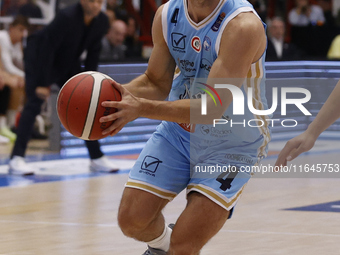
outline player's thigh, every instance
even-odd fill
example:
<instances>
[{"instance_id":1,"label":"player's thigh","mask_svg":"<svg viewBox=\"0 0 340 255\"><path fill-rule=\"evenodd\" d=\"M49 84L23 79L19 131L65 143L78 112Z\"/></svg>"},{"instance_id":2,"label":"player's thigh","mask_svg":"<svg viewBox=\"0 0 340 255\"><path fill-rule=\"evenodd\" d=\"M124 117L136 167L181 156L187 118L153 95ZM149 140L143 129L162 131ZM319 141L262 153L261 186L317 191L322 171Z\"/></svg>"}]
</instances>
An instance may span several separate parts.
<instances>
[{"instance_id":1,"label":"player's thigh","mask_svg":"<svg viewBox=\"0 0 340 255\"><path fill-rule=\"evenodd\" d=\"M221 229L228 218L229 212L202 194L195 192L191 192L188 196L188 202L186 207L178 219L172 232L170 250L170 254L198 254L202 247Z\"/></svg>"},{"instance_id":2,"label":"player's thigh","mask_svg":"<svg viewBox=\"0 0 340 255\"><path fill-rule=\"evenodd\" d=\"M190 159L186 148L183 148L183 144L178 139L178 137L169 137L165 138L162 133L155 132L149 140L130 172L128 182L126 183L126 187L134 188L146 191L162 198L170 201L185 188L186 188L190 180Z\"/></svg>"},{"instance_id":3,"label":"player's thigh","mask_svg":"<svg viewBox=\"0 0 340 255\"><path fill-rule=\"evenodd\" d=\"M122 219L132 218L137 214L139 219L143 218L146 223L160 215L162 208L186 187L190 179L190 167L189 156L185 154L183 146L178 137L171 137L168 135L166 139L161 133L157 131L152 136L147 143L129 174L129 179L126 184L121 204L120 215Z\"/></svg>"},{"instance_id":4,"label":"player's thigh","mask_svg":"<svg viewBox=\"0 0 340 255\"><path fill-rule=\"evenodd\" d=\"M145 191L133 188L126 187L123 193L119 208L118 219L119 223L122 228L131 227L137 228L137 229L146 227L154 220L160 215L162 210L169 201L169 200L161 198L155 195Z\"/></svg>"}]
</instances>

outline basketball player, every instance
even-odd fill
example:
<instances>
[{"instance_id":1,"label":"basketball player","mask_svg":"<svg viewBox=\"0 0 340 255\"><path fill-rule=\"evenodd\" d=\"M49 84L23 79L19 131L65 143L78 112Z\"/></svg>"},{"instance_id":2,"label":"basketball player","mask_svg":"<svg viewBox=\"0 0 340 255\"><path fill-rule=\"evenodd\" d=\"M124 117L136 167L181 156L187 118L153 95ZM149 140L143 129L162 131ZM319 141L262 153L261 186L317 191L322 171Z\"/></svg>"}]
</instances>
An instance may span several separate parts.
<instances>
[{"instance_id":1,"label":"basketball player","mask_svg":"<svg viewBox=\"0 0 340 255\"><path fill-rule=\"evenodd\" d=\"M213 172L206 174L197 170L218 165L225 168L239 169L243 166L256 164L260 159L266 156L266 148L271 134L265 123L260 129L240 126L220 125L225 127L212 127L213 119L233 120L239 122L255 118L248 108L243 116L234 115L231 108L232 96L229 89L216 89L222 102L215 106L212 98L207 97L207 115L201 116L201 99L206 95L200 87L214 86L213 79L218 78L217 82L227 82L234 85L236 90L252 87L254 91L252 101L263 109L267 109L264 84L260 78L264 75L264 58L266 46L266 38L264 25L248 1L240 0L171 0L159 8L154 19L152 31L154 46L147 70L143 75L123 86L116 84L122 95L122 102L103 102L104 107L115 107L119 110L110 116L100 118L102 122L109 120L116 120L104 133L116 134L124 125L138 117L163 120L144 148L131 172L123 194L118 215L119 225L125 235L147 243L149 248L144 254L198 254L203 246L219 231L230 216L239 197L250 177L249 173L239 171ZM185 188L187 189L187 206L179 217L173 229L166 225L162 212L167 203ZM202 83L190 82L192 78L201 78L207 81ZM163 101L168 97L170 101Z\"/></svg>"},{"instance_id":2,"label":"basketball player","mask_svg":"<svg viewBox=\"0 0 340 255\"><path fill-rule=\"evenodd\" d=\"M314 145L316 140L323 131L325 130L334 122L340 117L340 104L339 100L340 96L340 80L319 112L316 117L308 127L306 131L294 138L288 141L285 146L280 153L276 162L276 166L286 166L288 161L292 160L302 153L310 150Z\"/></svg>"},{"instance_id":3,"label":"basketball player","mask_svg":"<svg viewBox=\"0 0 340 255\"><path fill-rule=\"evenodd\" d=\"M100 11L104 0L80 0L80 2L65 9L60 11L52 22L42 30L29 37L25 51L25 58L26 90L27 100L22 113L17 131L17 139L14 146L9 164L9 173L13 174L22 175L33 174L34 170L27 165L24 160L25 151L33 129L35 118L40 112L42 103L49 96L50 92L49 86L54 83L61 86L72 76L82 71L96 70L98 65L98 61L101 48L101 39L107 33L109 26L108 20L105 14ZM117 171L118 167L104 156L100 149L98 141L87 141L86 143L91 159L90 170L108 172ZM84 62L85 70L81 70L81 63L80 56L85 51L88 53Z\"/></svg>"}]
</instances>

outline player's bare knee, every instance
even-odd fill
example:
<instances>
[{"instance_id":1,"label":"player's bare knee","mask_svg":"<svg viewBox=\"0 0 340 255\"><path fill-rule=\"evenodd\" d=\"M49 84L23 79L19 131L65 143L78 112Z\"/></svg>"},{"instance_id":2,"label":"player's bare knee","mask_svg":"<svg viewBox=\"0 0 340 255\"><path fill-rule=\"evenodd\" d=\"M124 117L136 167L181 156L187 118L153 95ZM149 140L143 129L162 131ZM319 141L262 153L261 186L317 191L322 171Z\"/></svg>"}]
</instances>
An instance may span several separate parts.
<instances>
[{"instance_id":1,"label":"player's bare knee","mask_svg":"<svg viewBox=\"0 0 340 255\"><path fill-rule=\"evenodd\" d=\"M150 223L154 220L155 215L151 215L147 213L142 209L144 208L136 208L132 206L121 206L118 213L118 223L123 233L127 236L131 237L135 237L141 232L147 228Z\"/></svg>"},{"instance_id":2,"label":"player's bare knee","mask_svg":"<svg viewBox=\"0 0 340 255\"><path fill-rule=\"evenodd\" d=\"M130 237L137 237L139 233L140 233L146 229L161 215L161 211L164 207L168 201L155 196L155 195L136 189L130 188L126 188L123 195L118 214L118 222L120 227L124 234Z\"/></svg>"},{"instance_id":3,"label":"player's bare knee","mask_svg":"<svg viewBox=\"0 0 340 255\"><path fill-rule=\"evenodd\" d=\"M140 231L144 228L143 224L144 224L138 215L138 213L132 208L121 208L119 209L118 218L118 224L122 231L125 235L130 237L134 237L135 233Z\"/></svg>"}]
</instances>

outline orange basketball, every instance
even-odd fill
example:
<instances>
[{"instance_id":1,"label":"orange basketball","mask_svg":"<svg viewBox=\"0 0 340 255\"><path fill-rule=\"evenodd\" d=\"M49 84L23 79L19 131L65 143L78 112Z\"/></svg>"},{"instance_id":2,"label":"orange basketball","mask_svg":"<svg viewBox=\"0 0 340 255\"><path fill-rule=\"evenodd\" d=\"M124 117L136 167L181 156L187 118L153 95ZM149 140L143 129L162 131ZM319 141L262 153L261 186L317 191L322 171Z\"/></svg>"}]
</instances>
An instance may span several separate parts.
<instances>
[{"instance_id":1,"label":"orange basketball","mask_svg":"<svg viewBox=\"0 0 340 255\"><path fill-rule=\"evenodd\" d=\"M115 89L113 80L108 76L98 72L90 71L77 74L71 78L64 84L59 93L57 101L57 110L59 118L65 129L75 136L84 140L97 140L105 137L108 135L102 135L102 131L109 127L114 122L108 122L100 123L99 120L102 116L106 116L115 112L117 109L108 107L106 108L101 106L102 101L121 101L121 94Z\"/></svg>"}]
</instances>

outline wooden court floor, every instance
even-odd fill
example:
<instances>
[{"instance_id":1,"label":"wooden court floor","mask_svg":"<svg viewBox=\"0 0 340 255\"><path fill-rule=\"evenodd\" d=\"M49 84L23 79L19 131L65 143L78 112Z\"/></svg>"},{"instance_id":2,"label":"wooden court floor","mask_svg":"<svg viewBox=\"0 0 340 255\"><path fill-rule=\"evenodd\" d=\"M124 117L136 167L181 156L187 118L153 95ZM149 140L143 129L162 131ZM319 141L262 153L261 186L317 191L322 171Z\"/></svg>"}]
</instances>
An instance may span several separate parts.
<instances>
[{"instance_id":1,"label":"wooden court floor","mask_svg":"<svg viewBox=\"0 0 340 255\"><path fill-rule=\"evenodd\" d=\"M124 184L128 177L125 173L99 176L95 177L0 188L0 255L60 255L64 254L85 255L141 255L145 249L145 245L127 237L122 234L117 224L117 211ZM268 178L254 177L248 184L236 208L232 219L227 222L223 228L202 250L202 255L271 255L275 254L290 255L335 255L340 254L340 211L327 212L292 210L285 209L325 203L340 200L340 178ZM181 193L175 200L166 207L164 213L168 222L174 222L185 206L185 194ZM338 162L339 153L325 154L299 157L298 162L319 162L326 159L330 162ZM264 161L273 164L274 159Z\"/></svg>"}]
</instances>

